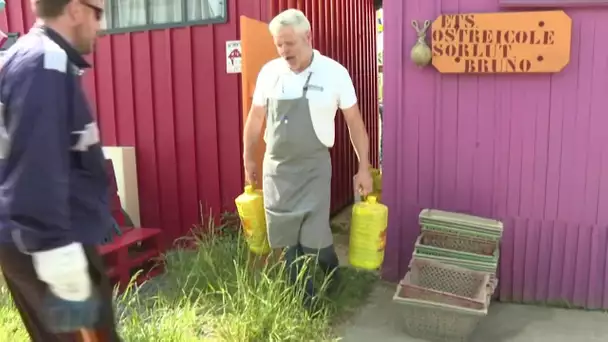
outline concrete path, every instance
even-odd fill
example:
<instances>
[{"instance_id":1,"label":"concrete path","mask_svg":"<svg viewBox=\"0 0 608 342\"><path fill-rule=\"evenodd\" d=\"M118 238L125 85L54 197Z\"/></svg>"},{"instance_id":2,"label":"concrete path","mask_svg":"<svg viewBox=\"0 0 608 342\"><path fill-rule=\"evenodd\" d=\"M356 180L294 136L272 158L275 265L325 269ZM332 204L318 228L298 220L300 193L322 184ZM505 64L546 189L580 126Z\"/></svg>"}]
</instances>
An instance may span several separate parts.
<instances>
[{"instance_id":1,"label":"concrete path","mask_svg":"<svg viewBox=\"0 0 608 342\"><path fill-rule=\"evenodd\" d=\"M608 313L558 309L530 306L495 303L491 306L488 316L481 322L470 342L593 342L608 341ZM399 324L399 306L392 303L392 299L395 289L394 285L380 284L371 296L369 304L362 309L360 313L338 331L345 342L365 342L369 341L396 342L422 342L423 340L413 338L401 331Z\"/></svg>"},{"instance_id":2,"label":"concrete path","mask_svg":"<svg viewBox=\"0 0 608 342\"><path fill-rule=\"evenodd\" d=\"M558 309L534 306L493 303L486 318L481 322L470 342L608 342L608 313ZM400 313L398 305L393 304L392 299L396 286L382 283L376 287L369 300L369 304L363 308L351 321L338 329L338 333L345 342L367 342L371 341L384 342L422 342L422 340L411 338L401 330L399 323ZM347 208L332 219L332 225L335 229L335 245L342 264L348 266L348 231L351 208Z\"/></svg>"}]
</instances>

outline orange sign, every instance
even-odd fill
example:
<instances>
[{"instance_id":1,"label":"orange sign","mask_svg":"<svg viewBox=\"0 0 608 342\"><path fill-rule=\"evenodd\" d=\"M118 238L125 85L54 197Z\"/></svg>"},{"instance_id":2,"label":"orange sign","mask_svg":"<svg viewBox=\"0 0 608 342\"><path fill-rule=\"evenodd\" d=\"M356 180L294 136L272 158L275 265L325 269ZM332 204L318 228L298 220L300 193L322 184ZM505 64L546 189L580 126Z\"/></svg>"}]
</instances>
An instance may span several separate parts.
<instances>
[{"instance_id":1,"label":"orange sign","mask_svg":"<svg viewBox=\"0 0 608 342\"><path fill-rule=\"evenodd\" d=\"M440 16L432 25L432 63L439 72L444 73L542 73L559 72L569 63L571 42L572 20L562 11L541 11L537 12L522 12L444 15Z\"/></svg>"}]
</instances>

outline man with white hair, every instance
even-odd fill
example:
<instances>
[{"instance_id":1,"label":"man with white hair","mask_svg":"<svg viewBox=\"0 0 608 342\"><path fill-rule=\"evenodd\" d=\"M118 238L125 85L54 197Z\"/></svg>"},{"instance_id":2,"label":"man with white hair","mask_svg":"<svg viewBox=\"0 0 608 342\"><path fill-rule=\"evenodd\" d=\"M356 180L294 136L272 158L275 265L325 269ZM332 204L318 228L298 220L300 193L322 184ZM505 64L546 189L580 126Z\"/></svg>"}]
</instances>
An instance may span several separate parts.
<instances>
[{"instance_id":1,"label":"man with white hair","mask_svg":"<svg viewBox=\"0 0 608 342\"><path fill-rule=\"evenodd\" d=\"M259 73L251 107L244 129L244 164L247 181L251 184L261 182L263 186L269 242L273 248L286 248L285 259L289 267L290 279L295 282L302 269L301 255L317 254L319 265L327 275L332 274L331 288L335 289L337 277L338 259L333 246L333 239L329 223L332 167L329 149L333 146L335 138L334 120L338 107L342 112L349 129L351 141L359 160L359 168L355 178L355 185L362 195L366 195L372 191L372 180L370 172L368 135L357 104L357 98L351 78L346 68L342 65L312 48L310 22L300 10L290 9L279 14L270 22L269 27L280 57L267 63ZM256 174L255 153L265 118L267 127L264 136L266 147L261 181ZM307 276L305 304L310 305L315 294L312 282Z\"/></svg>"}]
</instances>

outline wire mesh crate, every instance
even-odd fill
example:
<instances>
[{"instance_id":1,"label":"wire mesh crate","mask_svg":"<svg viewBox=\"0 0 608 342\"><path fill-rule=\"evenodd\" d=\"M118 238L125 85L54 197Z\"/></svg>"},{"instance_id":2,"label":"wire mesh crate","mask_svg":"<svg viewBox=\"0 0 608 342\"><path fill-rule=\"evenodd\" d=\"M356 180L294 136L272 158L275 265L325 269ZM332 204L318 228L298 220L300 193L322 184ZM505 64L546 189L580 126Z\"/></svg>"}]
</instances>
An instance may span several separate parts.
<instances>
[{"instance_id":1,"label":"wire mesh crate","mask_svg":"<svg viewBox=\"0 0 608 342\"><path fill-rule=\"evenodd\" d=\"M438 261L418 259L413 257L410 263L410 271L411 283L416 286L459 296L470 298L477 298L484 288L490 283L491 275L485 272L480 272L452 265L442 263Z\"/></svg>"},{"instance_id":2,"label":"wire mesh crate","mask_svg":"<svg viewBox=\"0 0 608 342\"><path fill-rule=\"evenodd\" d=\"M466 260L450 257L443 257L434 255L430 255L426 253L419 251L414 251L413 258L424 260L429 260L436 261L464 268L487 273L495 274L497 269L497 263L492 263Z\"/></svg>"},{"instance_id":3,"label":"wire mesh crate","mask_svg":"<svg viewBox=\"0 0 608 342\"><path fill-rule=\"evenodd\" d=\"M423 228L446 232L450 232L469 235L492 238L494 240L500 240L503 233L503 222L492 219L460 213L443 211L435 209L423 209L419 215L419 222Z\"/></svg>"},{"instance_id":4,"label":"wire mesh crate","mask_svg":"<svg viewBox=\"0 0 608 342\"><path fill-rule=\"evenodd\" d=\"M462 251L446 248L457 243L453 242L450 242L451 237L449 235L445 235L445 237L437 237L437 233L425 231L418 238L415 245L415 251L426 254L441 257L457 258L463 260L484 262L498 265L499 251L498 245L495 246L491 255Z\"/></svg>"},{"instance_id":5,"label":"wire mesh crate","mask_svg":"<svg viewBox=\"0 0 608 342\"><path fill-rule=\"evenodd\" d=\"M486 300L486 305L481 309L477 309L465 308L453 305L422 300L414 298L403 292L401 283L397 288L392 301L399 306L400 316L405 332L414 337L436 342L462 342L467 341L478 325L481 320L487 315L490 299L489 288L483 289Z\"/></svg>"},{"instance_id":6,"label":"wire mesh crate","mask_svg":"<svg viewBox=\"0 0 608 342\"><path fill-rule=\"evenodd\" d=\"M477 237L469 237L451 233L428 231L424 231L422 234L421 244L462 252L477 254L485 256L493 256L499 247L499 245L497 241L490 240Z\"/></svg>"},{"instance_id":7,"label":"wire mesh crate","mask_svg":"<svg viewBox=\"0 0 608 342\"><path fill-rule=\"evenodd\" d=\"M419 284L414 283L411 278L411 272L408 272L404 278L400 283L402 291L399 295L403 298L410 298L432 302L456 306L459 307L480 310L484 309L487 300L486 295L486 291L477 291L476 295L472 297L461 296L448 292L424 287Z\"/></svg>"}]
</instances>

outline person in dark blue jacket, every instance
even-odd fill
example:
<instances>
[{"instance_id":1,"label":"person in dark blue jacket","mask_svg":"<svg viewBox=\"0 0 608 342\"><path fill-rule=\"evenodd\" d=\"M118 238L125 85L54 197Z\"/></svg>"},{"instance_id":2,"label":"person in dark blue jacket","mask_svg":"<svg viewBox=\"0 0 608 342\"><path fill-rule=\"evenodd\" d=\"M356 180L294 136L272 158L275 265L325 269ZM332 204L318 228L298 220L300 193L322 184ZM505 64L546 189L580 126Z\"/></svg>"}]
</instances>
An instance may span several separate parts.
<instances>
[{"instance_id":1,"label":"person in dark blue jacket","mask_svg":"<svg viewBox=\"0 0 608 342\"><path fill-rule=\"evenodd\" d=\"M111 232L113 223L109 206L109 189L98 130L81 85L81 74L90 66L82 56L92 52L103 14L104 0L31 0L38 19L36 25L10 48L0 69L0 265L5 280L32 340L41 342L72 341L75 335L87 331L101 334L98 340L118 342L112 306L112 290L96 247Z\"/></svg>"}]
</instances>

